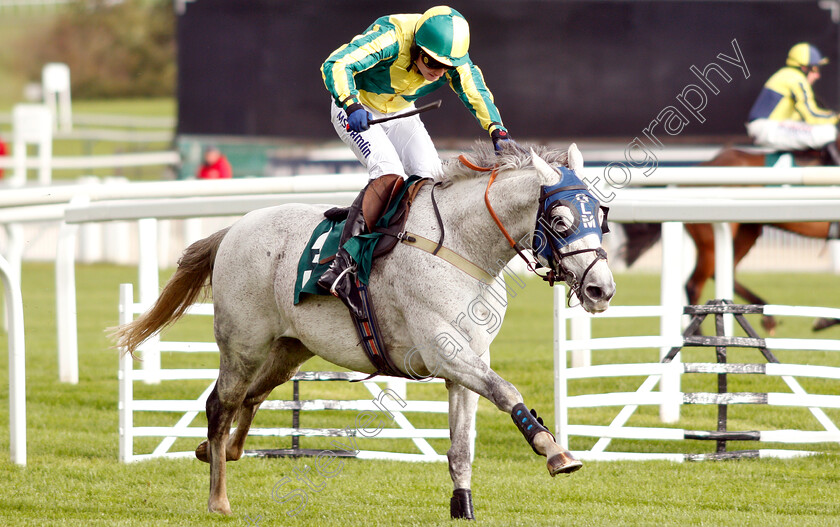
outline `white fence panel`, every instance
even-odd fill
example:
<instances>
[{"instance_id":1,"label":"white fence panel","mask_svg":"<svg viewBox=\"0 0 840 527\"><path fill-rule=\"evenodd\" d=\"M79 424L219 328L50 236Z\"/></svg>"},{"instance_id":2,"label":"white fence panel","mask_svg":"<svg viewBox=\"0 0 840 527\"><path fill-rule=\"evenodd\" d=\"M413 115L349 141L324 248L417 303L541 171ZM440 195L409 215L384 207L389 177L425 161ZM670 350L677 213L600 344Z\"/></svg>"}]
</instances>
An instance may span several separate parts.
<instances>
[{"instance_id":1,"label":"white fence panel","mask_svg":"<svg viewBox=\"0 0 840 527\"><path fill-rule=\"evenodd\" d=\"M120 358L119 383L120 461L128 462L161 457L188 457L194 455L194 451L170 451L177 438L206 438L207 428L190 425L202 411L218 376L218 369L182 369L172 368L135 370L132 357L125 355ZM442 428L415 428L404 413L448 413L448 402L444 400L412 400L405 397L408 385L424 384L424 382L385 377L363 382L373 399L351 400L267 400L259 407L264 410L291 410L295 412L308 412L321 410L343 410L361 412L383 411L392 418L397 427L380 429L374 439L410 439L420 452L397 452L373 450L358 450L353 456L364 459L385 459L403 461L447 461L446 453L439 453L429 444L428 439L449 439L449 426ZM166 381L181 381L186 380L213 380L195 400L150 399L137 401L134 397L134 383L139 381L161 383L155 393L165 394ZM251 428L249 436L291 437L331 437L356 436L359 430L306 428L295 426L287 428ZM143 349L141 355L145 361L151 351L159 358L161 353L218 352L218 347L213 342L175 342L158 340ZM132 284L122 284L120 288L120 324L128 323L147 307L134 302ZM140 412L170 412L184 414L173 426L135 426L135 415ZM356 373L314 372L300 372L290 382L312 382L350 379L363 380L367 375ZM151 453L135 453L135 439L140 437L158 437L163 438ZM212 304L199 304L191 307L188 315L212 315ZM394 403L385 408L383 399L387 396ZM293 439L293 448L303 452L308 450L296 448L297 439ZM471 438L474 452L475 431L473 427ZM442 380L434 379L426 382L440 384ZM379 385L384 382L388 385L384 391ZM360 434L359 439L370 438Z\"/></svg>"},{"instance_id":2,"label":"white fence panel","mask_svg":"<svg viewBox=\"0 0 840 527\"><path fill-rule=\"evenodd\" d=\"M568 445L570 436L599 438L588 450L573 450L583 460L629 460L664 459L679 461L744 457L793 457L816 452L796 449L762 449L750 451L699 454L606 451L613 439L648 440L713 440L728 437L770 443L795 444L840 443L840 428L823 409L840 409L840 367L824 365L767 362L755 364L687 363L678 361L667 363L610 363L574 368L567 368L570 351L585 347L597 352L603 350L625 350L641 347L655 348L666 337L654 336L598 337L581 340L566 337L567 321L578 319L633 317L665 317L670 310L664 306L628 306L610 314L614 307L601 315L587 314L580 307L566 308L563 287L555 293L555 433L561 442ZM666 426L660 427L627 425L640 405L703 404L714 405L753 404L807 408L822 430L791 430L787 429L738 432L698 431ZM769 392L765 393L685 393L664 388L654 391L665 379L690 374L763 375L780 378L790 388L790 393ZM821 351L840 352L840 340L827 339L764 338L755 340L770 350ZM569 385L576 381L603 378L643 378L635 392L623 391L579 394ZM766 314L777 315L840 318L840 309L829 308L766 305ZM569 412L577 408L607 408L620 409L609 423L600 425L573 423ZM825 394L809 394L797 380L802 377L839 381ZM669 339L668 346L681 347L690 345L681 336L676 343ZM667 415L662 415L663 423L675 422ZM708 347L706 351L714 357L714 347Z\"/></svg>"}]
</instances>

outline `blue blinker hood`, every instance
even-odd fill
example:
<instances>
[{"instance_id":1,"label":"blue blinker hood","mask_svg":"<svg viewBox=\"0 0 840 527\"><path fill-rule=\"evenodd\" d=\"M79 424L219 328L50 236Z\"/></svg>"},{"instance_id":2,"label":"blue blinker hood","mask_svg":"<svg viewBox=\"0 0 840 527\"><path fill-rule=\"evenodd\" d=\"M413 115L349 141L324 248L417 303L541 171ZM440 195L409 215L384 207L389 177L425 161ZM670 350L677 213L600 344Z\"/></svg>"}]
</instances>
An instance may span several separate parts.
<instances>
[{"instance_id":1,"label":"blue blinker hood","mask_svg":"<svg viewBox=\"0 0 840 527\"><path fill-rule=\"evenodd\" d=\"M599 202L590 192L573 170L565 167L556 167L562 177L560 182L554 185L541 187L540 203L538 211L537 223L532 246L535 252L550 262L554 262L553 252L558 252L563 247L590 234L596 234L601 241L603 233L609 232L607 221L608 208L600 206ZM556 206L567 206L574 216L573 224L567 228L559 217L552 218L551 213ZM600 207L604 214L602 225L598 223L597 213Z\"/></svg>"}]
</instances>

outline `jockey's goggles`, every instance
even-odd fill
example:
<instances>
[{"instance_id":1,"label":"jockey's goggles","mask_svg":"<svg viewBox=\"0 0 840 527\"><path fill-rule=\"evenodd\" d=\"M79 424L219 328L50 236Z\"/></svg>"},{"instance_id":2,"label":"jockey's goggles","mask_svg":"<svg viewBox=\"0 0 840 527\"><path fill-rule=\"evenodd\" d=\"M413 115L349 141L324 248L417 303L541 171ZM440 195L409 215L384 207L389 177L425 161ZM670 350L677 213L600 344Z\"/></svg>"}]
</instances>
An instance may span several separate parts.
<instances>
[{"instance_id":1,"label":"jockey's goggles","mask_svg":"<svg viewBox=\"0 0 840 527\"><path fill-rule=\"evenodd\" d=\"M421 49L420 56L422 61L424 65L430 69L436 70L441 69L445 69L447 70L454 69L453 66L447 65L440 62L436 60L423 51Z\"/></svg>"}]
</instances>

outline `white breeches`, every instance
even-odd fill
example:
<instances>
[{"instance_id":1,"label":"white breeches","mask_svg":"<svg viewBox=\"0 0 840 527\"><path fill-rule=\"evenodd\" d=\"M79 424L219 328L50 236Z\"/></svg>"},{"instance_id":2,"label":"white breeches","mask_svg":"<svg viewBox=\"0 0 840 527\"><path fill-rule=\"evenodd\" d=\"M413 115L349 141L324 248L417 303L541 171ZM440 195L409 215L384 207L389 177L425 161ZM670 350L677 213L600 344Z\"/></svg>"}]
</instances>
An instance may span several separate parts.
<instances>
[{"instance_id":1,"label":"white breeches","mask_svg":"<svg viewBox=\"0 0 840 527\"><path fill-rule=\"evenodd\" d=\"M828 124L822 125L813 125L797 121L774 121L767 119L758 119L747 124L748 135L753 138L757 145L766 146L782 150L799 150L812 149L819 150L828 144L837 141L837 128L833 125Z\"/></svg>"},{"instance_id":2,"label":"white breeches","mask_svg":"<svg viewBox=\"0 0 840 527\"><path fill-rule=\"evenodd\" d=\"M418 115L392 120L384 123L372 125L368 130L360 133L346 131L347 117L345 111L337 106L333 100L331 107L331 121L338 135L352 150L361 163L367 168L371 179L387 174L397 174L405 178L410 175L416 175L438 179L442 173L442 164L436 149L424 125ZM392 114L384 114L368 109L375 119ZM413 105L404 111L414 109Z\"/></svg>"}]
</instances>

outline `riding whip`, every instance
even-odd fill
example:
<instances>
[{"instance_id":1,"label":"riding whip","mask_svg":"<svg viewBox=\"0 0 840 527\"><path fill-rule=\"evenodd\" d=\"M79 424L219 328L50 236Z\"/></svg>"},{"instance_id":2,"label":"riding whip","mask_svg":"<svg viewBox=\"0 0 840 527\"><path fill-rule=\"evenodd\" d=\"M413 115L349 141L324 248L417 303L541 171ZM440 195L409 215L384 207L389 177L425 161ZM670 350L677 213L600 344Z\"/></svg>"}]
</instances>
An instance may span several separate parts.
<instances>
[{"instance_id":1,"label":"riding whip","mask_svg":"<svg viewBox=\"0 0 840 527\"><path fill-rule=\"evenodd\" d=\"M407 112L395 115L374 119L368 121L369 124L376 124L386 122L395 119L412 116L420 113L439 108L442 102L440 99L431 103L416 108Z\"/></svg>"}]
</instances>

